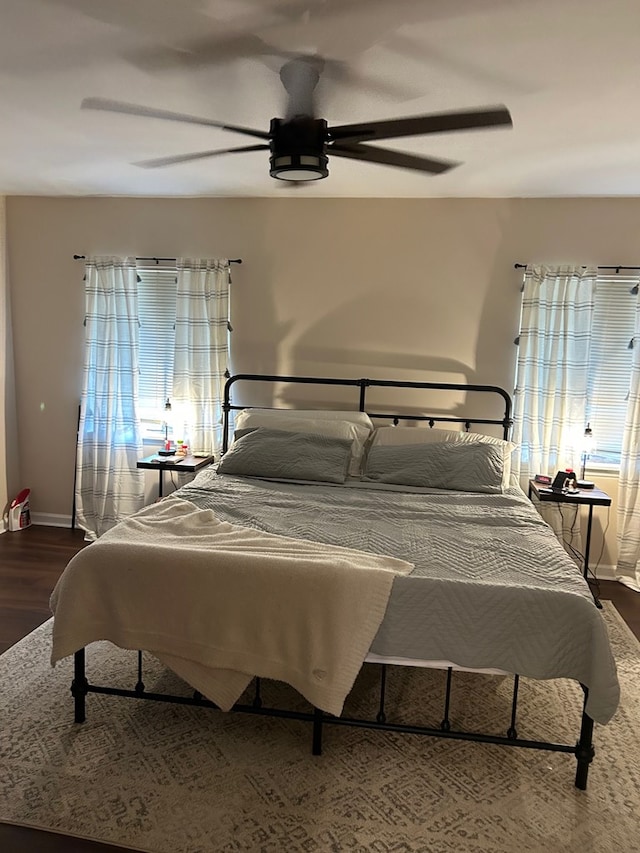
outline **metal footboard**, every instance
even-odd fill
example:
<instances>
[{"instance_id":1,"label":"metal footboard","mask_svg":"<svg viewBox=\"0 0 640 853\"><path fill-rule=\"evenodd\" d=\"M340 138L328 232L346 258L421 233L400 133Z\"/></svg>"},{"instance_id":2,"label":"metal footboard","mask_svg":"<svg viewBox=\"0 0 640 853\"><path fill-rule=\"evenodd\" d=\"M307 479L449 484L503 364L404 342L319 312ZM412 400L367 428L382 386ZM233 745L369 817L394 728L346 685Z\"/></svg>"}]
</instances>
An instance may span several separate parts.
<instances>
[{"instance_id":1,"label":"metal footboard","mask_svg":"<svg viewBox=\"0 0 640 853\"><path fill-rule=\"evenodd\" d=\"M443 714L439 723L431 726L396 723L387 720L386 705L388 664L367 664L380 667L380 676L377 713L374 719L344 716L336 717L313 707L308 711L299 711L273 707L265 707L263 703L260 678L254 678L253 699L250 704L236 704L231 711L306 721L312 724L312 754L319 756L322 752L325 725L337 725L452 739L573 754L577 761L575 787L586 791L589 768L595 753L592 740L594 723L583 708L579 736L576 744L566 744L519 737L516 727L520 677L514 674L512 694L505 734L501 735L466 731L452 727L450 718L453 669L447 669L443 702ZM86 677L86 652L84 648L74 654L74 677L71 689L74 700L74 717L76 724L86 721L86 696L92 693L203 707L219 710L218 706L194 690L192 697L147 691L143 681L142 651L137 652L136 684L130 689L116 688L91 684ZM582 685L585 706L588 695L588 689Z\"/></svg>"}]
</instances>

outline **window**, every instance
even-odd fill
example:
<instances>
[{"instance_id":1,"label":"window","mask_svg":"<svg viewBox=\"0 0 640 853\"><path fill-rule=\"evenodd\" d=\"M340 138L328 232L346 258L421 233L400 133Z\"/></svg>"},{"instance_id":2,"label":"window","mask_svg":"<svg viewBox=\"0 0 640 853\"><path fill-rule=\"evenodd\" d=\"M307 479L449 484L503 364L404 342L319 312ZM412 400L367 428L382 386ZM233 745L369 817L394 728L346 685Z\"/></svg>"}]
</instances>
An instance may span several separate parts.
<instances>
[{"instance_id":1,"label":"window","mask_svg":"<svg viewBox=\"0 0 640 853\"><path fill-rule=\"evenodd\" d=\"M639 274L628 275L614 269L564 265L527 265L524 278L518 353L514 391L514 439L519 445L518 459L521 483L538 472L551 474L568 466L577 470L583 466L584 434L587 423L591 427L593 442L588 458L587 468L619 468L628 410L632 368L635 362L633 343L637 319Z\"/></svg>"},{"instance_id":2,"label":"window","mask_svg":"<svg viewBox=\"0 0 640 853\"><path fill-rule=\"evenodd\" d=\"M634 335L637 277L620 274L597 274L594 309L590 347L587 410L587 420L593 432L595 447L589 458L589 467L599 466L610 467L619 465L629 388L632 359L632 342Z\"/></svg>"},{"instance_id":3,"label":"window","mask_svg":"<svg viewBox=\"0 0 640 853\"><path fill-rule=\"evenodd\" d=\"M172 401L172 409L168 418L178 430L186 426L184 401L182 407L173 400L179 396L179 388L174 388L174 365L176 334L176 314L178 290L176 261L163 262L144 266L139 260L137 268L138 280L139 346L138 414L140 421L143 438L157 442L164 439L166 422L165 407L167 400ZM216 284L209 285L214 288L220 297L214 304L228 310L228 291L224 291L224 300ZM221 360L228 365L230 354L230 322L226 314L226 359ZM221 271L228 277L228 264L211 260L207 269ZM212 347L209 369L215 373L215 363L214 352L222 346L223 341L209 342ZM182 311L185 312L185 302L182 298ZM182 437L174 433L173 439ZM212 326L220 325L219 321Z\"/></svg>"},{"instance_id":4,"label":"window","mask_svg":"<svg viewBox=\"0 0 640 853\"><path fill-rule=\"evenodd\" d=\"M138 294L140 325L139 334L139 357L140 367L138 397L138 410L144 437L158 439L164 435L164 412L166 400L172 397L174 362L177 282L175 265L169 266L138 267Z\"/></svg>"}]
</instances>

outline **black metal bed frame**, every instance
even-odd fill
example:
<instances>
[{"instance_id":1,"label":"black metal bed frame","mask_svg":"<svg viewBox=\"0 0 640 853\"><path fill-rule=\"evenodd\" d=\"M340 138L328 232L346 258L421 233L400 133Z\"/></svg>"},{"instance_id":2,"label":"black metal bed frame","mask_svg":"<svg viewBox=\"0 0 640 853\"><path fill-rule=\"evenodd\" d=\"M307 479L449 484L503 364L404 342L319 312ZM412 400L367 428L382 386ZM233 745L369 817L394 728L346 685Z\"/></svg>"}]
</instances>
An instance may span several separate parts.
<instances>
[{"instance_id":1,"label":"black metal bed frame","mask_svg":"<svg viewBox=\"0 0 640 853\"><path fill-rule=\"evenodd\" d=\"M453 666L446 670L443 717L438 724L430 726L388 722L385 709L388 664L381 662L378 710L375 719L333 716L315 708L305 712L263 706L260 678L255 678L253 698L250 704L235 704L233 711L307 721L312 724L312 754L319 755L322 750L324 724L341 725L558 752L573 754L577 760L575 787L586 790L589 768L595 753L592 740L594 723L585 710L589 690L582 684L584 699L578 742L570 744L520 738L517 731L517 707L520 675L513 674L513 690L508 724L504 735L486 734L452 728L450 715ZM432 428L436 422L462 423L467 431L475 424L502 426L504 439L508 438L512 422L512 405L510 395L499 386L467 384L360 379L342 379L251 374L237 374L229 378L225 384L223 410L223 453L227 450L231 422L230 413L246 406L231 403L231 389L238 381L354 387L358 389L358 411L366 412L366 392L368 388L377 387L491 393L503 398L503 416L499 419L456 417L444 415L409 414L391 414L387 412L367 412L373 418L390 420L397 425L401 420L426 421ZM86 720L86 696L91 693L214 708L219 707L194 690L192 697L146 691L143 679L142 651L137 651L137 680L133 689L116 688L91 684L86 677L86 651L83 647L74 654L74 674L71 689L74 701L74 719L77 724Z\"/></svg>"}]
</instances>

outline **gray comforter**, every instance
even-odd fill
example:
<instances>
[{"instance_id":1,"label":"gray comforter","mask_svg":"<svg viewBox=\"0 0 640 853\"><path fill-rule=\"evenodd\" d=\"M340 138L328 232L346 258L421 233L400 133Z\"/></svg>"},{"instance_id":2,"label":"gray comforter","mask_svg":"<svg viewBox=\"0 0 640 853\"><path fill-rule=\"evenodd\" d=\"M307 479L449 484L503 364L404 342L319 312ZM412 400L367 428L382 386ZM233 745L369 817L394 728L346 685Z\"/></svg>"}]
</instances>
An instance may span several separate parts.
<instances>
[{"instance_id":1,"label":"gray comforter","mask_svg":"<svg viewBox=\"0 0 640 853\"><path fill-rule=\"evenodd\" d=\"M620 690L605 624L580 571L519 488L500 495L434 490L427 494L406 488L355 483L350 486L285 483L217 474L209 467L176 494L230 522L269 532L398 557L416 565L409 577L395 577L386 614L370 650L378 655L430 661L449 661L461 667L498 669L538 679L573 678L589 688L587 711L594 720L605 724L616 711Z\"/></svg>"}]
</instances>

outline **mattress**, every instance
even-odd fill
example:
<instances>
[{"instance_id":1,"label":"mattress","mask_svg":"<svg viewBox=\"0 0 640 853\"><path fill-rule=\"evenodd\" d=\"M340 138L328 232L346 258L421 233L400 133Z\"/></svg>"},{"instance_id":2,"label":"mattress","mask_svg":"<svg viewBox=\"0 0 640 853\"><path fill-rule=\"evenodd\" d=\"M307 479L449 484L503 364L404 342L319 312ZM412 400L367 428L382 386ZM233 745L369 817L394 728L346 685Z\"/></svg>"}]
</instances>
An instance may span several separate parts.
<instances>
[{"instance_id":1,"label":"mattress","mask_svg":"<svg viewBox=\"0 0 640 853\"><path fill-rule=\"evenodd\" d=\"M282 482L217 474L213 467L200 472L193 481L174 494L228 522L271 533L397 557L416 565L411 574L394 578L386 613L369 651L375 656L422 661L449 661L462 668L500 670L538 679L563 678L576 679L588 688L586 711L595 721L605 723L614 715L619 699L619 686L604 620L580 571L519 487L513 487L501 495L383 486L353 480L341 485Z\"/></svg>"}]
</instances>

